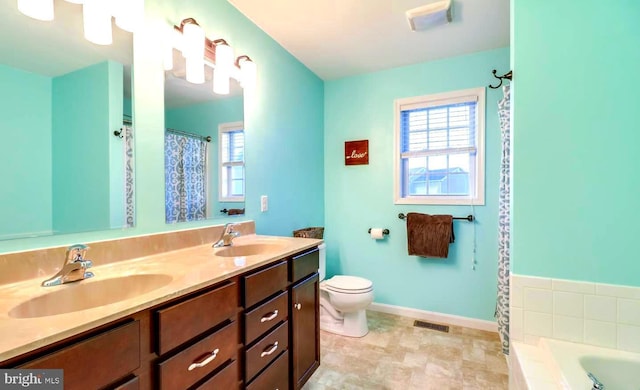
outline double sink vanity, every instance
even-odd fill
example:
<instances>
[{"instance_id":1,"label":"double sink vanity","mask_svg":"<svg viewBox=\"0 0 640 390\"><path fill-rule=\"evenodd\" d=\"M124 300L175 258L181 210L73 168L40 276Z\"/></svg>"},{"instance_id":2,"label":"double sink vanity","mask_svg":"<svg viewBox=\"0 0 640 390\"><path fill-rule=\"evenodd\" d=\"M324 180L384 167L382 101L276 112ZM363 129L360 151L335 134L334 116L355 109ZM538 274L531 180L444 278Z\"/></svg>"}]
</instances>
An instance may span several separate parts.
<instances>
[{"instance_id":1,"label":"double sink vanity","mask_svg":"<svg viewBox=\"0 0 640 390\"><path fill-rule=\"evenodd\" d=\"M20 256L31 256L27 264L43 263L33 274L23 272L16 281L0 280L0 293L0 368L64 369L64 389L300 389L319 365L319 308L318 245L322 240L254 235L255 228L250 221L243 224L241 236L234 239L231 247L211 248L220 226L89 244L106 259L100 262L91 248L85 257L93 261L93 277L81 281L42 288L41 283L51 276L52 253L61 254L54 261L62 264L64 247L0 256L0 266L8 267L20 261ZM128 257L126 248L132 248Z\"/></svg>"}]
</instances>

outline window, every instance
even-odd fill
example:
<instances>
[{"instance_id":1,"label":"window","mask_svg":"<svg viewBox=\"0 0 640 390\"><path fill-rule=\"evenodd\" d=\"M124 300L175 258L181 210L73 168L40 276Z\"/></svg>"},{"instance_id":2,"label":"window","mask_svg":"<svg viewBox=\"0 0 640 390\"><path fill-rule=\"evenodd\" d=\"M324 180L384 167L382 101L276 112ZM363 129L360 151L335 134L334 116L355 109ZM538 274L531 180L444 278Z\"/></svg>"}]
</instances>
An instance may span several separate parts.
<instances>
[{"instance_id":1,"label":"window","mask_svg":"<svg viewBox=\"0 0 640 390\"><path fill-rule=\"evenodd\" d=\"M219 200L227 202L244 202L245 186L244 151L244 129L243 122L235 122L233 123L224 123L219 126L219 162L220 166L219 189Z\"/></svg>"},{"instance_id":2,"label":"window","mask_svg":"<svg viewBox=\"0 0 640 390\"><path fill-rule=\"evenodd\" d=\"M395 102L396 123L395 128L395 204L484 204L484 108L485 92L484 87L434 95L400 99Z\"/></svg>"}]
</instances>

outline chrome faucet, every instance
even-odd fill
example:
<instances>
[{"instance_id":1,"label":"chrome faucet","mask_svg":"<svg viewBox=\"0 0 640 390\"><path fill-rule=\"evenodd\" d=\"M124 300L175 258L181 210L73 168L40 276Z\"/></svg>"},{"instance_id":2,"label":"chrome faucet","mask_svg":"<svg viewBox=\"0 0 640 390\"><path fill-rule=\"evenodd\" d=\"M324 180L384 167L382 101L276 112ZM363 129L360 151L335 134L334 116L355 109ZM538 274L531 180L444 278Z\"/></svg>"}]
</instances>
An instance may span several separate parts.
<instances>
[{"instance_id":1,"label":"chrome faucet","mask_svg":"<svg viewBox=\"0 0 640 390\"><path fill-rule=\"evenodd\" d=\"M591 373L587 373L587 374L589 378L593 383L593 385L592 390L604 390L605 388L605 386L600 382L596 376Z\"/></svg>"},{"instance_id":2,"label":"chrome faucet","mask_svg":"<svg viewBox=\"0 0 640 390\"><path fill-rule=\"evenodd\" d=\"M231 223L227 223L224 227L222 234L215 244L213 244L212 247L217 248L227 246L233 246L233 239L241 234L238 232L233 230L235 224Z\"/></svg>"},{"instance_id":3,"label":"chrome faucet","mask_svg":"<svg viewBox=\"0 0 640 390\"><path fill-rule=\"evenodd\" d=\"M89 247L85 245L79 244L67 248L65 261L61 270L55 275L53 277L42 282L42 287L48 287L77 281L89 278L94 276L94 274L85 270L92 267L92 262L84 258Z\"/></svg>"}]
</instances>

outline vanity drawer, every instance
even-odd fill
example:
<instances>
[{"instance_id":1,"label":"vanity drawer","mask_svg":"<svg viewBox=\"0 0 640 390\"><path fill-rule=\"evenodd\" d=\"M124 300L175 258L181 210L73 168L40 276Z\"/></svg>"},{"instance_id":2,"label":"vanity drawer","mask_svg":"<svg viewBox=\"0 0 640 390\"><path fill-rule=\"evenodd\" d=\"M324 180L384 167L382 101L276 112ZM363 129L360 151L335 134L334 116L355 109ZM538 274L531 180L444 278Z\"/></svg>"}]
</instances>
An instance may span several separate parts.
<instances>
[{"instance_id":1,"label":"vanity drawer","mask_svg":"<svg viewBox=\"0 0 640 390\"><path fill-rule=\"evenodd\" d=\"M245 377L248 382L252 378L272 361L283 351L287 350L288 346L288 322L285 322L264 337L260 341L250 348L246 350L245 357Z\"/></svg>"},{"instance_id":2,"label":"vanity drawer","mask_svg":"<svg viewBox=\"0 0 640 390\"><path fill-rule=\"evenodd\" d=\"M245 344L247 345L280 322L287 319L288 299L288 294L286 291L266 302L252 310L244 314L245 320Z\"/></svg>"},{"instance_id":3,"label":"vanity drawer","mask_svg":"<svg viewBox=\"0 0 640 390\"><path fill-rule=\"evenodd\" d=\"M244 298L245 308L248 308L263 300L281 290L285 290L287 286L287 262L283 261L267 268L253 273L244 277Z\"/></svg>"},{"instance_id":4,"label":"vanity drawer","mask_svg":"<svg viewBox=\"0 0 640 390\"><path fill-rule=\"evenodd\" d=\"M230 359L236 359L238 346L238 329L237 322L234 321L226 326L191 346L186 348L175 355L158 364L158 373L160 389L184 389L192 385L198 381ZM214 351L218 350L213 359L212 359ZM196 365L197 363L204 364L199 367Z\"/></svg>"},{"instance_id":5,"label":"vanity drawer","mask_svg":"<svg viewBox=\"0 0 640 390\"><path fill-rule=\"evenodd\" d=\"M239 385L239 366L237 361L233 361L219 372L195 389L198 390L225 390L238 389Z\"/></svg>"},{"instance_id":6,"label":"vanity drawer","mask_svg":"<svg viewBox=\"0 0 640 390\"><path fill-rule=\"evenodd\" d=\"M64 369L64 390L75 389L97 389L108 385L136 370L140 365L140 321L133 321L69 346L38 359L27 363L17 368L26 369L34 369L38 368L49 369Z\"/></svg>"},{"instance_id":7,"label":"vanity drawer","mask_svg":"<svg viewBox=\"0 0 640 390\"><path fill-rule=\"evenodd\" d=\"M156 311L158 331L157 336L157 354L161 355L206 331L225 320L236 317L238 305L238 288L237 283L229 281L214 289L180 303Z\"/></svg>"},{"instance_id":8,"label":"vanity drawer","mask_svg":"<svg viewBox=\"0 0 640 390\"><path fill-rule=\"evenodd\" d=\"M287 350L280 356L263 372L252 382L245 388L248 390L257 390L270 389L287 390L289 387L289 373L288 360L289 355Z\"/></svg>"},{"instance_id":9,"label":"vanity drawer","mask_svg":"<svg viewBox=\"0 0 640 390\"><path fill-rule=\"evenodd\" d=\"M306 252L295 255L290 261L289 282L295 282L318 271L319 267L319 251L317 247Z\"/></svg>"},{"instance_id":10,"label":"vanity drawer","mask_svg":"<svg viewBox=\"0 0 640 390\"><path fill-rule=\"evenodd\" d=\"M113 386L113 390L139 390L140 386L139 379L136 375L128 380L114 387Z\"/></svg>"}]
</instances>

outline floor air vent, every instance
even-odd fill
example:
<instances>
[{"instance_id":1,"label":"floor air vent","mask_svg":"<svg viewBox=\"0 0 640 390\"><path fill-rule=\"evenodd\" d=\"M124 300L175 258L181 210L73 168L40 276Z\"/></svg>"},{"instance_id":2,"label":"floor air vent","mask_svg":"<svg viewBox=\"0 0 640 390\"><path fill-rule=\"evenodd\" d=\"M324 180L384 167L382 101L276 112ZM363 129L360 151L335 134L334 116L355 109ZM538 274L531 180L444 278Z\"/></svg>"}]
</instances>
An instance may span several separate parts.
<instances>
[{"instance_id":1,"label":"floor air vent","mask_svg":"<svg viewBox=\"0 0 640 390\"><path fill-rule=\"evenodd\" d=\"M423 328L430 329L443 332L449 332L449 326L432 323L423 321L415 320L414 322L414 326L417 327Z\"/></svg>"}]
</instances>

